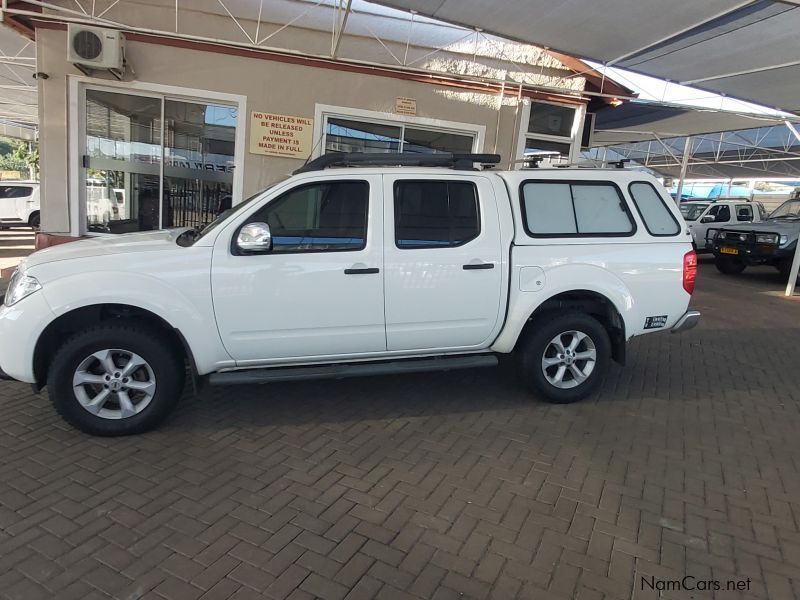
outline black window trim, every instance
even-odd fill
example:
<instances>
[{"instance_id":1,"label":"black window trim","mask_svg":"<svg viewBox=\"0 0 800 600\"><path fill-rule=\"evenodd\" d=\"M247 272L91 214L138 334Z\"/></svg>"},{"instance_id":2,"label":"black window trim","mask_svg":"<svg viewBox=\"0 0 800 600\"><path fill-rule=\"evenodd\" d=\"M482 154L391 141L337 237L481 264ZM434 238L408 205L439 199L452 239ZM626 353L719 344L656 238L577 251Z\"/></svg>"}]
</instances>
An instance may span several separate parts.
<instances>
[{"instance_id":1,"label":"black window trim","mask_svg":"<svg viewBox=\"0 0 800 600\"><path fill-rule=\"evenodd\" d=\"M651 182L643 180L638 180L636 181L631 181L628 185L628 193L645 228L650 235L654 237L673 237L681 235L683 229L680 224L675 218L673 213L667 205L665 199ZM659 199L677 228L676 233L672 234L665 234L653 233L650 229L642 213L635 196L631 188L635 184L644 184L650 186L653 191Z\"/></svg>"},{"instance_id":2,"label":"black window trim","mask_svg":"<svg viewBox=\"0 0 800 600\"><path fill-rule=\"evenodd\" d=\"M372 189L369 180L365 179L324 179L326 180L311 181L289 188L254 211L236 228L231 238L230 245L232 255L237 256L293 255L302 254L331 253L354 252L363 251L366 247L369 234L369 218L371 193ZM357 248L323 249L293 250L273 250L262 252L240 252L236 246L236 240L241 229L251 222L255 214L283 198L288 194L304 188L333 183L361 183L367 186L367 198L365 220L365 233L364 240L361 246Z\"/></svg>"},{"instance_id":3,"label":"black window trim","mask_svg":"<svg viewBox=\"0 0 800 600\"><path fill-rule=\"evenodd\" d=\"M528 236L532 238L552 239L565 238L571 239L580 238L599 238L622 237L631 237L635 235L638 229L637 223L619 186L614 181L603 179L590 180L560 179L525 179L519 184L518 199L521 211L523 228ZM524 198L524 185L536 183L566 184L570 185L570 196L572 200L572 208L577 230L578 226L575 211L572 189L571 185L610 185L615 189L623 209L631 225L631 230L627 232L575 233L558 233L552 234L532 233L529 228Z\"/></svg>"},{"instance_id":4,"label":"black window trim","mask_svg":"<svg viewBox=\"0 0 800 600\"><path fill-rule=\"evenodd\" d=\"M396 179L393 184L392 195L393 231L394 244L397 249L402 250L441 249L448 249L461 247L474 241L482 235L482 216L479 192L475 181L460 179L407 179ZM445 246L439 245L399 246L397 234L397 188L399 183L444 183L449 185L451 183L463 183L471 185L473 189L476 206L477 223L478 227L475 235L471 238L456 244L451 243ZM450 238L452 243L452 227L450 227ZM449 186L448 188L448 209L449 207Z\"/></svg>"}]
</instances>

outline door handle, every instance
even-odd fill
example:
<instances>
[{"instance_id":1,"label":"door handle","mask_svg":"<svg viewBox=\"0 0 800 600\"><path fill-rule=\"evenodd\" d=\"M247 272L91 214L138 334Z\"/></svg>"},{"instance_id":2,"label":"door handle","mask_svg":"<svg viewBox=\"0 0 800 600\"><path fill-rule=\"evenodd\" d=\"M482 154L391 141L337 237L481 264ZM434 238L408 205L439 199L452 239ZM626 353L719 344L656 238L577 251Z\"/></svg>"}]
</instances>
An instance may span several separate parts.
<instances>
[{"instance_id":1,"label":"door handle","mask_svg":"<svg viewBox=\"0 0 800 600\"><path fill-rule=\"evenodd\" d=\"M492 263L470 263L466 264L461 267L465 270L474 270L493 269L495 265Z\"/></svg>"},{"instance_id":2,"label":"door handle","mask_svg":"<svg viewBox=\"0 0 800 600\"><path fill-rule=\"evenodd\" d=\"M379 268L345 268L344 273L349 275L364 274L375 274L379 273Z\"/></svg>"}]
</instances>

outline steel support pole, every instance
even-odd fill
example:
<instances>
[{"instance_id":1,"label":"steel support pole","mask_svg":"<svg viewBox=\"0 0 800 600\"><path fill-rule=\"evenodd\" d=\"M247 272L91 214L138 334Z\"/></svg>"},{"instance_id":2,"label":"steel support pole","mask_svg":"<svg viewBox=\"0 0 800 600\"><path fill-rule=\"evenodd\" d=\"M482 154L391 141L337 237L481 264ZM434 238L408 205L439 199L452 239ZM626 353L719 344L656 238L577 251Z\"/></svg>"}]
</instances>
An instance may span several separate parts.
<instances>
[{"instance_id":1,"label":"steel support pole","mask_svg":"<svg viewBox=\"0 0 800 600\"><path fill-rule=\"evenodd\" d=\"M795 252L785 292L785 296L790 297L794 295L799 269L800 271L800 243L797 243Z\"/></svg>"},{"instance_id":2,"label":"steel support pole","mask_svg":"<svg viewBox=\"0 0 800 600\"><path fill-rule=\"evenodd\" d=\"M683 152L679 180L675 200L678 205L680 205L684 183L686 177L691 151L691 136L687 136L685 140L684 150Z\"/></svg>"}]
</instances>

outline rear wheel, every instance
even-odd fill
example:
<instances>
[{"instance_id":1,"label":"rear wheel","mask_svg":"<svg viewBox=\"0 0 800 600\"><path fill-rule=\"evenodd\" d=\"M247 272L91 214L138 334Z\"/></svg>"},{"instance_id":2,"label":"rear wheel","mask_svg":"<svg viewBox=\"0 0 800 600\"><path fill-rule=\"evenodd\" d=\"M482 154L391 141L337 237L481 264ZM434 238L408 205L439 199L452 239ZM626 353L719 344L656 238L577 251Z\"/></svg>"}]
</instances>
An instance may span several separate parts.
<instances>
[{"instance_id":1,"label":"rear wheel","mask_svg":"<svg viewBox=\"0 0 800 600\"><path fill-rule=\"evenodd\" d=\"M35 231L39 231L40 227L40 213L36 212L30 216L29 221L29 226Z\"/></svg>"},{"instance_id":2,"label":"rear wheel","mask_svg":"<svg viewBox=\"0 0 800 600\"><path fill-rule=\"evenodd\" d=\"M742 273L746 269L746 264L740 260L735 258L724 256L717 256L715 259L715 267L722 273L728 275L734 275Z\"/></svg>"},{"instance_id":3,"label":"rear wheel","mask_svg":"<svg viewBox=\"0 0 800 600\"><path fill-rule=\"evenodd\" d=\"M608 365L611 352L611 345L607 331L597 320L587 314L575 311L559 314L550 313L538 318L530 327L530 332L521 347L520 366L520 377L532 391L553 403L568 403L580 400L591 394L598 386Z\"/></svg>"},{"instance_id":4,"label":"rear wheel","mask_svg":"<svg viewBox=\"0 0 800 600\"><path fill-rule=\"evenodd\" d=\"M117 436L143 432L157 426L171 411L180 397L185 377L183 356L155 329L122 322L98 324L73 336L56 351L48 372L48 387L51 400L61 416L73 426L89 434L105 436Z\"/></svg>"}]
</instances>

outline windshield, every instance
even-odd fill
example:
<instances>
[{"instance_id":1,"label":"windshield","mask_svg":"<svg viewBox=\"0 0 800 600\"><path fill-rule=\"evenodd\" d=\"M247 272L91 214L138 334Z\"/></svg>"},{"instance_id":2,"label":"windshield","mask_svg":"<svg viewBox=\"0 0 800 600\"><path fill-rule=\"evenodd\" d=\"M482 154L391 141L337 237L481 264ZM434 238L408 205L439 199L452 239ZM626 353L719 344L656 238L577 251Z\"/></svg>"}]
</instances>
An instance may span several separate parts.
<instances>
[{"instance_id":1,"label":"windshield","mask_svg":"<svg viewBox=\"0 0 800 600\"><path fill-rule=\"evenodd\" d=\"M769 219L785 218L790 219L800 219L800 200L788 200L776 209L769 215Z\"/></svg>"},{"instance_id":2,"label":"windshield","mask_svg":"<svg viewBox=\"0 0 800 600\"><path fill-rule=\"evenodd\" d=\"M708 206L708 204L692 203L682 203L679 207L681 213L686 221L696 221Z\"/></svg>"}]
</instances>

